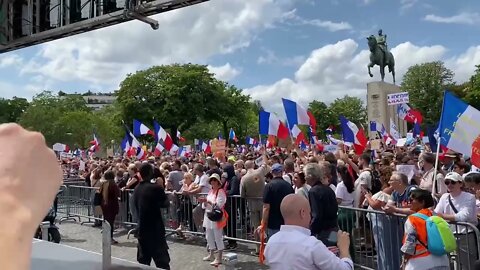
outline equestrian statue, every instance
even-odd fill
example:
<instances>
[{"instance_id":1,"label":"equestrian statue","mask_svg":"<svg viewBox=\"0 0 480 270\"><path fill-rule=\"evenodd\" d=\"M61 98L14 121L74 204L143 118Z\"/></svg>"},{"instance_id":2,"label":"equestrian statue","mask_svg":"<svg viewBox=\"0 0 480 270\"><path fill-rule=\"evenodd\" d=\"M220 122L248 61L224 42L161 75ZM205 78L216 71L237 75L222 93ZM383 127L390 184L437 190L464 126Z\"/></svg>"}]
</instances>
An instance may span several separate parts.
<instances>
[{"instance_id":1,"label":"equestrian statue","mask_svg":"<svg viewBox=\"0 0 480 270\"><path fill-rule=\"evenodd\" d=\"M373 75L371 72L371 68L377 65L380 67L380 72L382 81L384 81L385 73L385 67L388 66L389 72L392 73L393 78L393 82L395 85L395 61L392 53L388 51L386 39L387 41L387 35L383 34L381 29L379 29L377 37L372 35L367 38L370 52L370 62L367 67L368 67L368 72L371 78Z\"/></svg>"}]
</instances>

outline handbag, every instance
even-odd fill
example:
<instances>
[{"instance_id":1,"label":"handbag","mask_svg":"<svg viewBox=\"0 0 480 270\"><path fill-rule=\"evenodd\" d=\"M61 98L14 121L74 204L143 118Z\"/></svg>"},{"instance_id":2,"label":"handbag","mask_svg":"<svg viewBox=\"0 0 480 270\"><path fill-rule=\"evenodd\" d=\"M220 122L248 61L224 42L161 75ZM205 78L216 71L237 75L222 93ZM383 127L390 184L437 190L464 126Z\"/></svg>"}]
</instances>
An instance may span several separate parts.
<instances>
[{"instance_id":1,"label":"handbag","mask_svg":"<svg viewBox=\"0 0 480 270\"><path fill-rule=\"evenodd\" d=\"M212 210L207 212L207 215L208 219L214 222L216 222L220 221L223 217L223 211L216 203L212 205ZM215 196L215 202L218 195L219 189L218 189Z\"/></svg>"}]
</instances>

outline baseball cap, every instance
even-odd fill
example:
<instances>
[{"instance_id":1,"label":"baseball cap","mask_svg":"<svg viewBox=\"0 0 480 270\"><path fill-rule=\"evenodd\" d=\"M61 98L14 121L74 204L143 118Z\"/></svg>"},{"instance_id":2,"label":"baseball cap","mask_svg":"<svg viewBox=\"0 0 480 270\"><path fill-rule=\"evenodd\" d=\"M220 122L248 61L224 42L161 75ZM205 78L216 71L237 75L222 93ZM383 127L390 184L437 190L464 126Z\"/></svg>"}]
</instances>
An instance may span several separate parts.
<instances>
[{"instance_id":1,"label":"baseball cap","mask_svg":"<svg viewBox=\"0 0 480 270\"><path fill-rule=\"evenodd\" d=\"M449 179L450 180L457 182L463 182L463 179L461 175L455 172L450 172L445 176L445 180Z\"/></svg>"},{"instance_id":2,"label":"baseball cap","mask_svg":"<svg viewBox=\"0 0 480 270\"><path fill-rule=\"evenodd\" d=\"M216 173L214 173L210 176L209 180L210 182L213 178L214 179L220 182L220 176Z\"/></svg>"},{"instance_id":3,"label":"baseball cap","mask_svg":"<svg viewBox=\"0 0 480 270\"><path fill-rule=\"evenodd\" d=\"M282 172L283 170L283 166L281 164L277 163L275 164L273 164L271 169L273 173L274 172Z\"/></svg>"}]
</instances>

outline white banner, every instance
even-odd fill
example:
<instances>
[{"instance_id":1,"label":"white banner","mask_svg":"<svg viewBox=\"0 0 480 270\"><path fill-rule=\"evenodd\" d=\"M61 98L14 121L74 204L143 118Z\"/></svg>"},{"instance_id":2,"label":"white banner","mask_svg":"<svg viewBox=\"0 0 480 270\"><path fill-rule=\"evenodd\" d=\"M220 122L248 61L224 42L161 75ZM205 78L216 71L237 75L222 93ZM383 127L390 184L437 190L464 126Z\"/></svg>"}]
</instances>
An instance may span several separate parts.
<instances>
[{"instance_id":1,"label":"white banner","mask_svg":"<svg viewBox=\"0 0 480 270\"><path fill-rule=\"evenodd\" d=\"M408 92L402 92L400 93L388 94L387 97L387 104L390 105L395 105L409 103L409 96Z\"/></svg>"}]
</instances>

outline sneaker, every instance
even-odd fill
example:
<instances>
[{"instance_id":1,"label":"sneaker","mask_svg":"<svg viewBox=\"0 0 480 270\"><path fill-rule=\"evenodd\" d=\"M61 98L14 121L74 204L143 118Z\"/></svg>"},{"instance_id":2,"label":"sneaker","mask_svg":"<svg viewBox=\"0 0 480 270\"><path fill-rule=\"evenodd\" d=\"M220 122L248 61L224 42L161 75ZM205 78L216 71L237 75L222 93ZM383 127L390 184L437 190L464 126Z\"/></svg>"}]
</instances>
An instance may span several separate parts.
<instances>
[{"instance_id":1,"label":"sneaker","mask_svg":"<svg viewBox=\"0 0 480 270\"><path fill-rule=\"evenodd\" d=\"M216 259L214 261L209 264L215 267L218 267L221 263L222 265L222 262Z\"/></svg>"},{"instance_id":2,"label":"sneaker","mask_svg":"<svg viewBox=\"0 0 480 270\"><path fill-rule=\"evenodd\" d=\"M214 258L214 256L210 255L208 256L203 258L203 261L212 261Z\"/></svg>"}]
</instances>

